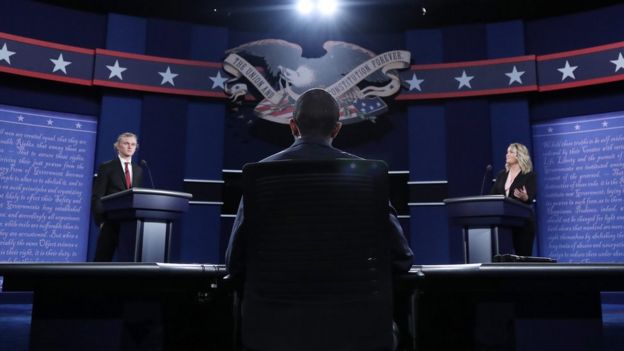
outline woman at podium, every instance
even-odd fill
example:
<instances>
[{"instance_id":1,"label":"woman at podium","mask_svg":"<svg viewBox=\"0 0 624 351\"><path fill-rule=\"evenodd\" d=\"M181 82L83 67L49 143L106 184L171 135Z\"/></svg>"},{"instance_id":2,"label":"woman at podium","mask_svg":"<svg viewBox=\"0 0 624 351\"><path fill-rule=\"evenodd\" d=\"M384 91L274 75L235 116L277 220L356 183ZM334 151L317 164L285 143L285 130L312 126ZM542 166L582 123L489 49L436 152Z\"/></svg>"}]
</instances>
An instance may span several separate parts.
<instances>
[{"instance_id":1,"label":"woman at podium","mask_svg":"<svg viewBox=\"0 0 624 351\"><path fill-rule=\"evenodd\" d=\"M536 178L528 149L525 145L518 143L512 143L507 147L505 169L499 172L492 188L489 194L499 194L531 205L536 195ZM535 232L535 220L533 214L522 227L515 227L512 231L512 235L513 247L516 255L525 256L531 256Z\"/></svg>"}]
</instances>

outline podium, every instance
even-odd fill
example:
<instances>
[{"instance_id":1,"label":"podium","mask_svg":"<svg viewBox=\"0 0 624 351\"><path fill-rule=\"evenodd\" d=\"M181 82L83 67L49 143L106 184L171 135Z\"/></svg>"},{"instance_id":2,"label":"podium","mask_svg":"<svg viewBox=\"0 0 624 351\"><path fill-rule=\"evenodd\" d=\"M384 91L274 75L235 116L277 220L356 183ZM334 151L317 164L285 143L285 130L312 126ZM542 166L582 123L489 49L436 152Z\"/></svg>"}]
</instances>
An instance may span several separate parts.
<instances>
[{"instance_id":1,"label":"podium","mask_svg":"<svg viewBox=\"0 0 624 351\"><path fill-rule=\"evenodd\" d=\"M188 210L191 194L166 190L139 188L131 188L123 191L105 196L101 198L103 210L107 219L115 220L120 223L120 230L119 243L116 254L116 260L122 262L169 262L173 224L173 220L178 218Z\"/></svg>"},{"instance_id":2,"label":"podium","mask_svg":"<svg viewBox=\"0 0 624 351\"><path fill-rule=\"evenodd\" d=\"M490 263L495 255L500 254L501 241L510 241L512 228L522 226L534 211L531 206L501 195L488 195L482 196L451 198L444 200L449 217L456 223L462 226L465 263Z\"/></svg>"}]
</instances>

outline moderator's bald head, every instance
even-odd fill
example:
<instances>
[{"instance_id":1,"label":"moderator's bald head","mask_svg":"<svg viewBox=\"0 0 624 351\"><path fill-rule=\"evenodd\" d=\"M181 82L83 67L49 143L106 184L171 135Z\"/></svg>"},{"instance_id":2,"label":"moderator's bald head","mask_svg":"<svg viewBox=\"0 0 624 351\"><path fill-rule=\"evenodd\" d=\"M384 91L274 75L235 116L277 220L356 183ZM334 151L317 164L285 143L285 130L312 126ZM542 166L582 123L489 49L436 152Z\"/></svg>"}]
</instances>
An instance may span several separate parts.
<instances>
[{"instance_id":1,"label":"moderator's bald head","mask_svg":"<svg viewBox=\"0 0 624 351\"><path fill-rule=\"evenodd\" d=\"M297 101L295 107L294 118L302 135L313 135L326 137L330 135L339 119L339 105L332 95L322 89L311 89L302 94Z\"/></svg>"}]
</instances>

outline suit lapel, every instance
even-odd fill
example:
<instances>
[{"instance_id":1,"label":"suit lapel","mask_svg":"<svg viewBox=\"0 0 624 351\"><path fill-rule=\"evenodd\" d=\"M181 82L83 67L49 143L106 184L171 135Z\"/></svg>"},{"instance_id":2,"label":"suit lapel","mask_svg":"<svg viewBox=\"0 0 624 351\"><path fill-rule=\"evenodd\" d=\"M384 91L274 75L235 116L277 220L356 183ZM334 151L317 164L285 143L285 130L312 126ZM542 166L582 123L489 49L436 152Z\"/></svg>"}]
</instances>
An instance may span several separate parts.
<instances>
[{"instance_id":1,"label":"suit lapel","mask_svg":"<svg viewBox=\"0 0 624 351\"><path fill-rule=\"evenodd\" d=\"M122 186L124 189L128 189L125 178L124 164L119 161L116 164L116 173L118 174L117 178L121 181ZM134 172L133 173L133 179L134 177ZM132 163L131 164L133 167ZM134 185L134 180L133 183ZM134 167L133 170L134 171Z\"/></svg>"},{"instance_id":2,"label":"suit lapel","mask_svg":"<svg viewBox=\"0 0 624 351\"><path fill-rule=\"evenodd\" d=\"M519 188L518 185L523 175L521 171L516 177L513 182L510 188L510 192L511 194L511 190L516 189L514 188Z\"/></svg>"},{"instance_id":3,"label":"suit lapel","mask_svg":"<svg viewBox=\"0 0 624 351\"><path fill-rule=\"evenodd\" d=\"M137 183L138 179L139 170L139 166L133 163L131 163L132 169L132 182L133 186Z\"/></svg>"}]
</instances>

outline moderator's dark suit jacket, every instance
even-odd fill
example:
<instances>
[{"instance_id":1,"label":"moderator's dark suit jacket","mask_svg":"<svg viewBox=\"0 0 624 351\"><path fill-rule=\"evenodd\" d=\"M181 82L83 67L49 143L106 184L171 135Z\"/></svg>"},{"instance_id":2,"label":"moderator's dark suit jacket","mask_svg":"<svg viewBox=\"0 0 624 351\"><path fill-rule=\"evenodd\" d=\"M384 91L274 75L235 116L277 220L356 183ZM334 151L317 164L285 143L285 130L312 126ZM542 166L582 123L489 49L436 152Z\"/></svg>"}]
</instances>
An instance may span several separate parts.
<instances>
[{"instance_id":1,"label":"moderator's dark suit jacket","mask_svg":"<svg viewBox=\"0 0 624 351\"><path fill-rule=\"evenodd\" d=\"M103 163L99 166L96 178L93 185L92 194L92 208L95 220L98 226L105 221L103 213L102 206L100 199L104 196L122 191L127 189L125 182L125 175L120 161L117 157L114 159ZM140 187L142 183L143 172L141 167L131 162L132 170L132 183L133 187Z\"/></svg>"}]
</instances>

